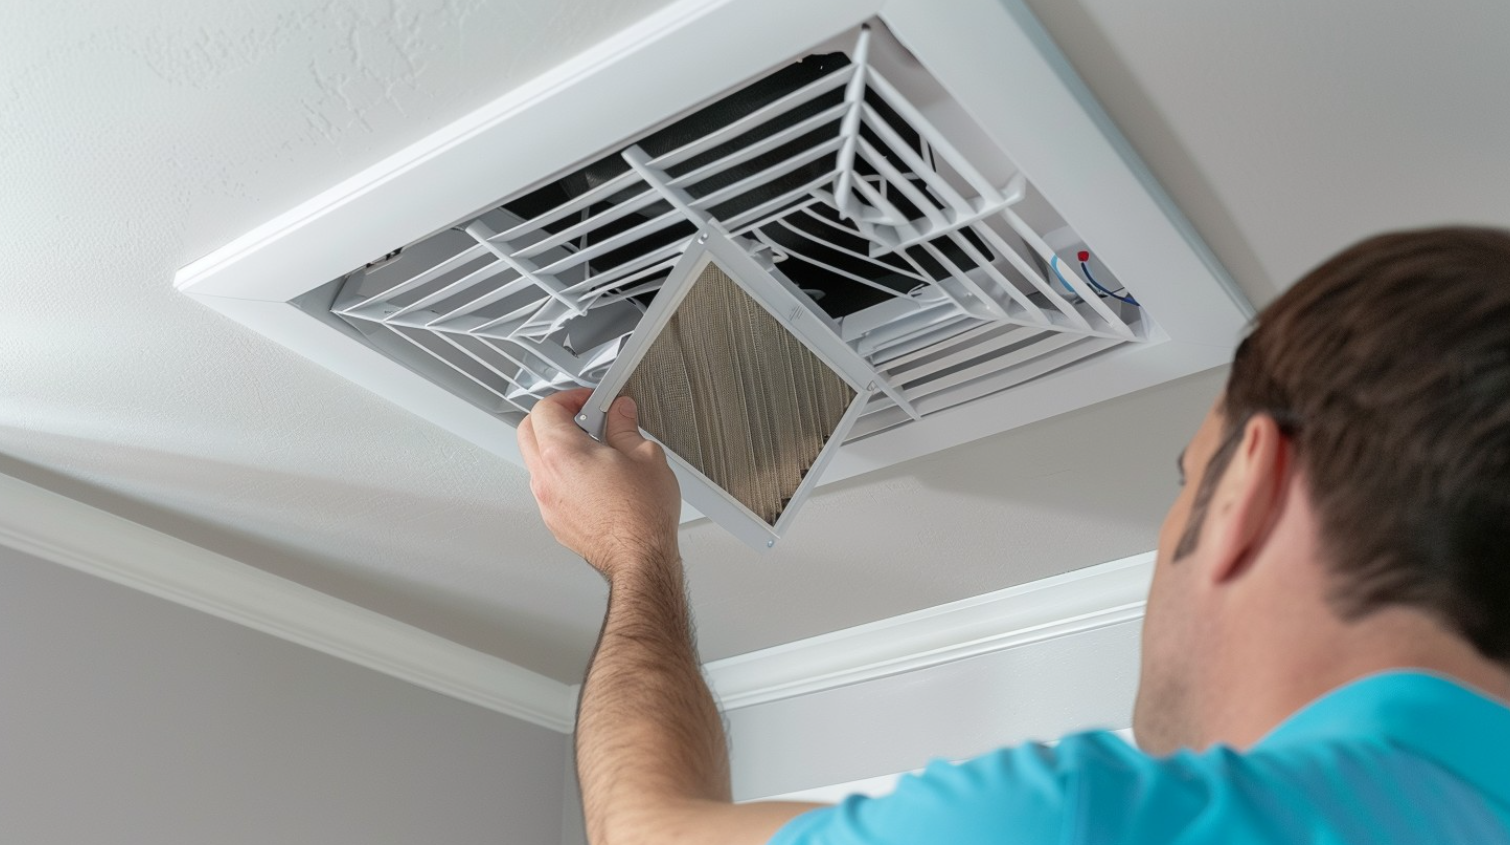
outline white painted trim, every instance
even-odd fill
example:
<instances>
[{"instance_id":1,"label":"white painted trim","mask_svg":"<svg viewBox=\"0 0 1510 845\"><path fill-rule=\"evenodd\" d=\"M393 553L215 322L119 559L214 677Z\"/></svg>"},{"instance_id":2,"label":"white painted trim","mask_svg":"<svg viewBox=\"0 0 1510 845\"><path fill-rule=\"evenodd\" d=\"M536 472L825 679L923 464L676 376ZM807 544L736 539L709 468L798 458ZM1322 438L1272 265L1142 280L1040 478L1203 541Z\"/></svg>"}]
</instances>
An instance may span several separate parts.
<instances>
[{"instance_id":1,"label":"white painted trim","mask_svg":"<svg viewBox=\"0 0 1510 845\"><path fill-rule=\"evenodd\" d=\"M572 731L578 689L514 664L14 478L0 474L0 544L316 650L453 697L560 732ZM706 664L709 683L726 710L795 697L1039 642L1141 618L1155 554L1149 552L1003 590Z\"/></svg>"},{"instance_id":2,"label":"white painted trim","mask_svg":"<svg viewBox=\"0 0 1510 845\"><path fill-rule=\"evenodd\" d=\"M571 731L575 696L568 685L425 631L11 477L0 475L0 543L25 553L127 586L287 640L453 697L557 731Z\"/></svg>"},{"instance_id":3,"label":"white painted trim","mask_svg":"<svg viewBox=\"0 0 1510 845\"><path fill-rule=\"evenodd\" d=\"M823 691L1100 628L1141 618L1153 569L1154 553L1149 552L983 595L767 649L711 662L706 667L709 682L724 709L734 709Z\"/></svg>"}]
</instances>

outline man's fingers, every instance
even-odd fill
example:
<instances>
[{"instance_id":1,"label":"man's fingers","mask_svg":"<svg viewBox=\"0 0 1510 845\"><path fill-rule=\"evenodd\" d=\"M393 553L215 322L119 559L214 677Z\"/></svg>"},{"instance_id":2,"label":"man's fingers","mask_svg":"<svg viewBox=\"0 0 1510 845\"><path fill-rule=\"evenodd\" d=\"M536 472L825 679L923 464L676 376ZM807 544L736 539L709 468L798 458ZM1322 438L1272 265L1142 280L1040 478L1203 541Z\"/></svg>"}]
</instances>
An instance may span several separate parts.
<instances>
[{"instance_id":1,"label":"man's fingers","mask_svg":"<svg viewBox=\"0 0 1510 845\"><path fill-rule=\"evenodd\" d=\"M628 452L646 441L641 434L638 426L635 402L629 396L620 396L612 404L606 416L604 439L609 445L622 452Z\"/></svg>"},{"instance_id":2,"label":"man's fingers","mask_svg":"<svg viewBox=\"0 0 1510 845\"><path fill-rule=\"evenodd\" d=\"M589 436L576 425L574 418L585 404L592 391L586 387L554 394L536 403L527 418L534 421L532 428L536 449L544 448L548 444L580 444L584 440L590 442Z\"/></svg>"},{"instance_id":3,"label":"man's fingers","mask_svg":"<svg viewBox=\"0 0 1510 845\"><path fill-rule=\"evenodd\" d=\"M575 423L575 418L584 406L592 391L586 387L552 395L537 403L519 429L520 444L527 461L531 461L548 445L579 447L591 443L591 438ZM634 402L628 396L621 396L613 402L605 419L604 442L622 452L628 452L647 442L639 430Z\"/></svg>"},{"instance_id":4,"label":"man's fingers","mask_svg":"<svg viewBox=\"0 0 1510 845\"><path fill-rule=\"evenodd\" d=\"M586 403L593 392L591 388L582 387L559 392L547 397L535 406L537 409L541 405L562 405L573 415L579 412Z\"/></svg>"},{"instance_id":5,"label":"man's fingers","mask_svg":"<svg viewBox=\"0 0 1510 845\"><path fill-rule=\"evenodd\" d=\"M517 429L517 438L520 450L528 469L533 467L538 459L538 447L535 435L532 415L527 415Z\"/></svg>"}]
</instances>

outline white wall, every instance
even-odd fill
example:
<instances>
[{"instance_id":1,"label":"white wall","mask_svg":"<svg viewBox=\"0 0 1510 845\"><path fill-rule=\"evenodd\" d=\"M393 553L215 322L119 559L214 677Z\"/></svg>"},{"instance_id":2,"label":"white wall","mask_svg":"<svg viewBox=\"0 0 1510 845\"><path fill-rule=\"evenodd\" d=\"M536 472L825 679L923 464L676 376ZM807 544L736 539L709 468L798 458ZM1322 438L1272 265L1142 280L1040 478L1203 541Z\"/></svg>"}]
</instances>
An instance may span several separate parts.
<instances>
[{"instance_id":1,"label":"white wall","mask_svg":"<svg viewBox=\"0 0 1510 845\"><path fill-rule=\"evenodd\" d=\"M750 800L918 769L934 758L964 759L1004 746L1032 740L1054 740L1067 733L1092 728L1128 729L1138 672L1140 622L1126 622L927 669L809 695L733 710L727 714L736 800Z\"/></svg>"},{"instance_id":2,"label":"white wall","mask_svg":"<svg viewBox=\"0 0 1510 845\"><path fill-rule=\"evenodd\" d=\"M565 780L565 797L563 803L563 820L561 845L588 845L584 818L582 810L580 788L575 772L574 753L569 746L567 754Z\"/></svg>"},{"instance_id":3,"label":"white wall","mask_svg":"<svg viewBox=\"0 0 1510 845\"><path fill-rule=\"evenodd\" d=\"M582 845L584 841L568 736L458 701L274 637L0 546L0 843L181 842L543 842ZM736 799L751 800L915 770L933 758L963 759L1002 746L1092 727L1128 727L1138 664L1138 603L1147 554L714 665L717 686L736 701L763 700L728 712ZM772 702L760 689L793 689L791 671L829 678L864 674L913 653L945 657L955 649L980 656ZM100 532L82 514L54 521L55 530ZM185 562L149 553L160 568Z\"/></svg>"},{"instance_id":4,"label":"white wall","mask_svg":"<svg viewBox=\"0 0 1510 845\"><path fill-rule=\"evenodd\" d=\"M558 843L561 835L567 737L135 591L0 546L0 841L12 845L133 845L415 843Z\"/></svg>"}]
</instances>

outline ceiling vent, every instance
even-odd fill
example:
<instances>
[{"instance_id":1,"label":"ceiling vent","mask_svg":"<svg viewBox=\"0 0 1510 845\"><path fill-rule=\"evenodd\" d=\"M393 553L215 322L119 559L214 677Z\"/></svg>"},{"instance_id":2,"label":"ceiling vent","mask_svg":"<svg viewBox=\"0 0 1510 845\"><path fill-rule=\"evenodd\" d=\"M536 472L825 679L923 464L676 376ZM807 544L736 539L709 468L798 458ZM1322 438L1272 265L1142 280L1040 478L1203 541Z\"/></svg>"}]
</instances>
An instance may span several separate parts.
<instances>
[{"instance_id":1,"label":"ceiling vent","mask_svg":"<svg viewBox=\"0 0 1510 845\"><path fill-rule=\"evenodd\" d=\"M403 406L515 460L512 427L545 395L579 386L639 396L644 427L671 450L690 503L754 545L771 546L817 480L854 475L1225 362L1249 309L1019 1L965 0L943 15L920 0L808 4L794 0L688 0L180 271L180 288ZM754 379L736 386L711 377L721 369Z\"/></svg>"}]
</instances>

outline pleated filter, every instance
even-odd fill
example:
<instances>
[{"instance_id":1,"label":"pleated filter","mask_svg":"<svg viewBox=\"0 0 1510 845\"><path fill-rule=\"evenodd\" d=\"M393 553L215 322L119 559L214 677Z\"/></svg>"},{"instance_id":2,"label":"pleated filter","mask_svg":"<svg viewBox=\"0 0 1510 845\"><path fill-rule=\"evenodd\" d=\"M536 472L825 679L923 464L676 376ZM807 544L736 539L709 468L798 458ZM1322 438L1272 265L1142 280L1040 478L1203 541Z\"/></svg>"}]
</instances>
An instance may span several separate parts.
<instances>
[{"instance_id":1,"label":"pleated filter","mask_svg":"<svg viewBox=\"0 0 1510 845\"><path fill-rule=\"evenodd\" d=\"M633 397L643 412L642 425L683 460L766 522L774 526L858 393L749 296L715 263L706 267L629 378L621 394Z\"/></svg>"},{"instance_id":2,"label":"pleated filter","mask_svg":"<svg viewBox=\"0 0 1510 845\"><path fill-rule=\"evenodd\" d=\"M754 547L772 547L877 388L873 371L814 313L801 290L779 280L719 232L704 232L677 264L651 304L637 329L578 417L579 425L601 440L607 411L620 395L635 399L641 430L665 447L686 501Z\"/></svg>"}]
</instances>

